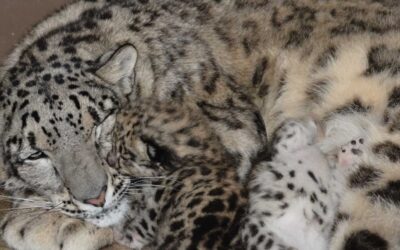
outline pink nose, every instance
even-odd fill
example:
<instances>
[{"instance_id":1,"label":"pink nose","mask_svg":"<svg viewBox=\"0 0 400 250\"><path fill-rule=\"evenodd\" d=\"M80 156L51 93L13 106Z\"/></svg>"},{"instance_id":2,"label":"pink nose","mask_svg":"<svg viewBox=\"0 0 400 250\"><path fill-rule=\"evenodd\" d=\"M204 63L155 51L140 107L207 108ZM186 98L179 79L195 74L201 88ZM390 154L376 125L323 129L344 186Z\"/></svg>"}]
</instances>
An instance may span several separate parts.
<instances>
[{"instance_id":1,"label":"pink nose","mask_svg":"<svg viewBox=\"0 0 400 250\"><path fill-rule=\"evenodd\" d=\"M100 207L104 206L105 201L106 191L107 190L103 189L99 196L97 198L93 198L85 200L84 202L88 204L92 204L91 205Z\"/></svg>"}]
</instances>

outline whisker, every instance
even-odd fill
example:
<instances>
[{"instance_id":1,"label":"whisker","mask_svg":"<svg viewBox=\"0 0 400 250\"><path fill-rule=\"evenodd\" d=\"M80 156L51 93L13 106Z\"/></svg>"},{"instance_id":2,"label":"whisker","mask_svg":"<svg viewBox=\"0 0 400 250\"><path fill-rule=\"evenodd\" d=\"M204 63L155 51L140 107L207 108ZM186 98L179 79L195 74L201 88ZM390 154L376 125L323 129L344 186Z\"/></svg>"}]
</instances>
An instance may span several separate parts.
<instances>
[{"instance_id":1,"label":"whisker","mask_svg":"<svg viewBox=\"0 0 400 250\"><path fill-rule=\"evenodd\" d=\"M26 204L33 205L40 204L38 205L42 204L46 206L48 206L52 204L51 202L47 202L38 200L34 201L35 200L29 201L31 200L24 201L23 199L22 201L18 200L6 200L0 199L1 202L7 202L11 204L16 204L21 205L22 203L22 206ZM15 203L16 201L20 201L20 203Z\"/></svg>"},{"instance_id":2,"label":"whisker","mask_svg":"<svg viewBox=\"0 0 400 250\"><path fill-rule=\"evenodd\" d=\"M146 188L140 187L142 188L129 187L128 186L127 191L134 190L143 190Z\"/></svg>"},{"instance_id":3,"label":"whisker","mask_svg":"<svg viewBox=\"0 0 400 250\"><path fill-rule=\"evenodd\" d=\"M10 211L23 210L27 209L42 208L47 208L43 206L34 206L32 207L22 207L12 208L4 209L0 209L0 211Z\"/></svg>"},{"instance_id":4,"label":"whisker","mask_svg":"<svg viewBox=\"0 0 400 250\"><path fill-rule=\"evenodd\" d=\"M132 193L143 194L143 189L135 188L130 188L125 191L128 193Z\"/></svg>"},{"instance_id":5,"label":"whisker","mask_svg":"<svg viewBox=\"0 0 400 250\"><path fill-rule=\"evenodd\" d=\"M164 185L162 183L158 183L146 182L137 182L135 183L129 183L129 185Z\"/></svg>"},{"instance_id":6,"label":"whisker","mask_svg":"<svg viewBox=\"0 0 400 250\"><path fill-rule=\"evenodd\" d=\"M128 192L125 194L127 197L132 196L140 195L143 193L133 192Z\"/></svg>"},{"instance_id":7,"label":"whisker","mask_svg":"<svg viewBox=\"0 0 400 250\"><path fill-rule=\"evenodd\" d=\"M122 179L127 180L134 183L139 182L149 181L166 180L172 180L176 178L162 176L158 176L156 177L127 177Z\"/></svg>"},{"instance_id":8,"label":"whisker","mask_svg":"<svg viewBox=\"0 0 400 250\"><path fill-rule=\"evenodd\" d=\"M133 195L134 193L131 193L130 189L128 188L130 187L126 187L121 193L120 197L123 197L127 195L128 194ZM133 192L133 190L131 191Z\"/></svg>"},{"instance_id":9,"label":"whisker","mask_svg":"<svg viewBox=\"0 0 400 250\"><path fill-rule=\"evenodd\" d=\"M46 213L57 212L55 211L60 211L57 207L61 205L62 203L61 201L60 203L54 206L50 209L42 212L40 213L36 216L33 218L35 219L40 216Z\"/></svg>"},{"instance_id":10,"label":"whisker","mask_svg":"<svg viewBox=\"0 0 400 250\"><path fill-rule=\"evenodd\" d=\"M159 188L157 187L164 188L168 186L161 185L147 184L149 185L144 184L140 184L138 185L131 185L128 187L150 187Z\"/></svg>"},{"instance_id":11,"label":"whisker","mask_svg":"<svg viewBox=\"0 0 400 250\"><path fill-rule=\"evenodd\" d=\"M50 203L52 202L48 202L38 199L34 200L36 199L31 199L19 197L15 197L11 196L0 195L0 199L18 200L24 201L35 202L39 202Z\"/></svg>"},{"instance_id":12,"label":"whisker","mask_svg":"<svg viewBox=\"0 0 400 250\"><path fill-rule=\"evenodd\" d=\"M132 180L137 179L165 179L170 178L172 177L164 176L143 176L135 177L125 176L122 178L129 179L134 179Z\"/></svg>"}]
</instances>

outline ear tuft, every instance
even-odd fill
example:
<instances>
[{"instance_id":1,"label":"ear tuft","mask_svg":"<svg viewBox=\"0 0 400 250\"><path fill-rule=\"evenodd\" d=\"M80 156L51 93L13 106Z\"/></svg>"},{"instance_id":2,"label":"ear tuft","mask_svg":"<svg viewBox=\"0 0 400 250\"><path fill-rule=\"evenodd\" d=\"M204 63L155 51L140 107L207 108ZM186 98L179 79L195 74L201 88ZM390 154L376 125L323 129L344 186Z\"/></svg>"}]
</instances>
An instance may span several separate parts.
<instances>
[{"instance_id":1,"label":"ear tuft","mask_svg":"<svg viewBox=\"0 0 400 250\"><path fill-rule=\"evenodd\" d=\"M96 75L104 80L112 86L115 91L122 95L126 96L132 92L132 87L134 83L134 70L137 60L138 56L137 51L134 46L130 44L126 44L116 50L106 62L96 71Z\"/></svg>"}]
</instances>

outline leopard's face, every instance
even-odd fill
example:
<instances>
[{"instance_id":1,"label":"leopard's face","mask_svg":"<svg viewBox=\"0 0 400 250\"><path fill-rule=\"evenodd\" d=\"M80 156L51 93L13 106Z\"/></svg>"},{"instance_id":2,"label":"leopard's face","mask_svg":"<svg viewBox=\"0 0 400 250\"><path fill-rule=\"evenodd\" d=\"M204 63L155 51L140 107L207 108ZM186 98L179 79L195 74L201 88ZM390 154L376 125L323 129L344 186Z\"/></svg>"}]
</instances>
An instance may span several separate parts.
<instances>
[{"instance_id":1,"label":"leopard's face","mask_svg":"<svg viewBox=\"0 0 400 250\"><path fill-rule=\"evenodd\" d=\"M183 248L216 248L211 244L222 244L225 248L235 244L237 240L237 233L246 201L246 196L240 183L232 157L199 112L195 112L188 104L179 104L169 101L147 100L138 100L136 105L125 108L117 115L117 124L114 132L113 149L108 156L109 163L122 172L127 174L134 180L131 184L129 194L131 211L124 222L117 226L117 241L134 248L148 244L155 241L158 249L173 249L177 246L171 241L162 239L176 239ZM196 240L182 238L181 235L193 235L202 235ZM206 232L201 231L206 227Z\"/></svg>"},{"instance_id":2,"label":"leopard's face","mask_svg":"<svg viewBox=\"0 0 400 250\"><path fill-rule=\"evenodd\" d=\"M229 154L224 146L205 120L197 113L188 106L166 101L157 101L145 99L139 101L135 104L122 110L117 117L117 124L114 133L114 144L113 151L108 156L109 163L121 171L131 176L137 177L158 176L164 176L180 168L189 166L214 165L225 165L229 163Z\"/></svg>"},{"instance_id":3,"label":"leopard's face","mask_svg":"<svg viewBox=\"0 0 400 250\"><path fill-rule=\"evenodd\" d=\"M30 190L49 201L45 207L50 209L55 208L69 215L91 221L101 226L105 226L116 223L123 215L126 208L126 203L123 198L123 192L130 183L119 173L107 164L104 157L111 149L112 132L115 122L115 114L121 104L121 100L113 87L112 83L95 72L83 69L71 71L64 68L53 69L50 65L46 62L38 65L42 70L35 71L35 65L19 63L5 73L1 83L1 96L2 116L4 123L0 125L4 128L1 137L1 155L6 176L5 181L5 189L17 195L21 195L23 191ZM112 58L101 67L107 67L109 63L119 59ZM121 56L117 52L114 56Z\"/></svg>"}]
</instances>

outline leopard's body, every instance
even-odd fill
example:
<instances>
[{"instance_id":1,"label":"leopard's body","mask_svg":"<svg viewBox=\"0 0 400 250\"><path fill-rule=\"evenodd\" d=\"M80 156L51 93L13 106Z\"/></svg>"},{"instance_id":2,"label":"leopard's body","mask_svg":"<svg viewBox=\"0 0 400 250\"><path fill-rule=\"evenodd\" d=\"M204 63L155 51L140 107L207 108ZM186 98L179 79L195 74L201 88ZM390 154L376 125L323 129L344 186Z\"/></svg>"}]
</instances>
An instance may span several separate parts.
<instances>
[{"instance_id":1,"label":"leopard's body","mask_svg":"<svg viewBox=\"0 0 400 250\"><path fill-rule=\"evenodd\" d=\"M0 101L1 161L6 189L18 196L24 196L26 189L32 191L67 215L80 218L102 226L118 224L129 209L124 193L129 185L124 176L106 163L105 158L111 147L110 135L114 126L116 110L129 103L139 102L146 97L162 100L170 99L186 105L202 115L232 158L240 178L243 182L251 171L251 166L263 152L266 139L263 119L270 134L283 120L311 115L318 123L327 128L329 141L324 145L324 150L335 150L349 140L349 122L354 125L352 132L369 135L368 164L372 170L361 172L356 184L345 194L342 210L347 216L338 223L333 245L334 249L346 247L365 249L370 246L388 249L398 247L398 201L396 193L400 176L395 167L400 160L399 113L399 44L400 10L396 1L295 0L209 0L191 1L169 0L82 0L68 6L39 24L13 52L0 73ZM6 239L15 249L25 239L18 234L6 234ZM2 229L16 232L12 222Z\"/></svg>"}]
</instances>

